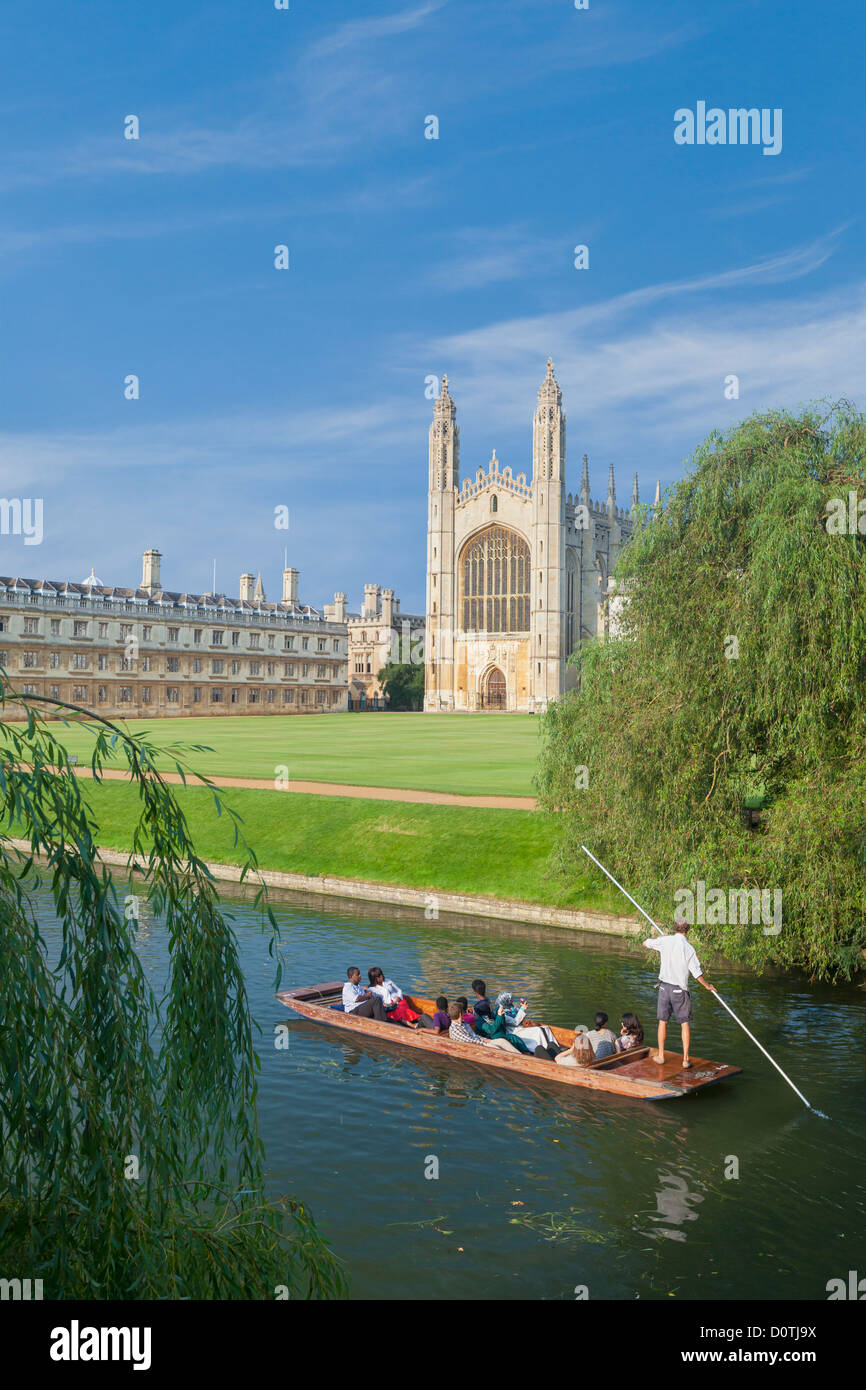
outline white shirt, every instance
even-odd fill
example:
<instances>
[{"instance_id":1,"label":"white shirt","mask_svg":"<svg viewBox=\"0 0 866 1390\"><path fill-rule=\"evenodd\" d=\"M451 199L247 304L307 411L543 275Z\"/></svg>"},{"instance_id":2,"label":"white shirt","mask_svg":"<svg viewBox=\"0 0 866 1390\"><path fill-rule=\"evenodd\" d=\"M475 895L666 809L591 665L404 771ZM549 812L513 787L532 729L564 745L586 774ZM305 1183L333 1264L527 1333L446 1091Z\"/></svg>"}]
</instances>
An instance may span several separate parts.
<instances>
[{"instance_id":1,"label":"white shirt","mask_svg":"<svg viewBox=\"0 0 866 1390\"><path fill-rule=\"evenodd\" d=\"M381 985L371 986L371 992L379 995L382 999L386 1008L396 1005L403 996L402 990L390 979L386 979Z\"/></svg>"},{"instance_id":2,"label":"white shirt","mask_svg":"<svg viewBox=\"0 0 866 1390\"><path fill-rule=\"evenodd\" d=\"M343 985L342 994L342 1000L345 1012L351 1012L359 1006L363 1001L361 995L365 992L362 985L349 982Z\"/></svg>"},{"instance_id":3,"label":"white shirt","mask_svg":"<svg viewBox=\"0 0 866 1390\"><path fill-rule=\"evenodd\" d=\"M689 990L689 973L696 978L703 974L696 952L683 933L678 932L673 934L647 939L643 943L646 948L659 951L660 955L659 980L682 990Z\"/></svg>"}]
</instances>

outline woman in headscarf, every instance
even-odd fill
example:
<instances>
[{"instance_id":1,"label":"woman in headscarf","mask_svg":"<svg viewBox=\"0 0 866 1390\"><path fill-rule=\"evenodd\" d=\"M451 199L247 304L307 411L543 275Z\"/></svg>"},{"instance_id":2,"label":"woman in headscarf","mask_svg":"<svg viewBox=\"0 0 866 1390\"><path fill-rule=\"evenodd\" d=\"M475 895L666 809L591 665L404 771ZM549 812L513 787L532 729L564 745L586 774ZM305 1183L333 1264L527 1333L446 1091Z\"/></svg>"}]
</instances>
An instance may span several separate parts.
<instances>
[{"instance_id":1,"label":"woman in headscarf","mask_svg":"<svg viewBox=\"0 0 866 1390\"><path fill-rule=\"evenodd\" d=\"M504 1017L506 1037L518 1048L542 1059L553 1060L561 1049L549 1027L537 1024L524 1024L528 1008L528 999L520 998L515 1005L514 996L508 991L498 994L494 1007L495 1015L501 1010Z\"/></svg>"}]
</instances>

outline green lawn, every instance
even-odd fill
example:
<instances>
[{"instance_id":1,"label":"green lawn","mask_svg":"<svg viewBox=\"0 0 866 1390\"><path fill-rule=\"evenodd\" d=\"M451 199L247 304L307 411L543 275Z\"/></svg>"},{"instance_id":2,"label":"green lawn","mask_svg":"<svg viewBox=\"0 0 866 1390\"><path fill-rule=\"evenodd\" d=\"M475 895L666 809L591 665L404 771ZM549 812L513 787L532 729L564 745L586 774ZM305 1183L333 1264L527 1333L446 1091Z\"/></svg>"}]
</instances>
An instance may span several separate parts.
<instances>
[{"instance_id":1,"label":"green lawn","mask_svg":"<svg viewBox=\"0 0 866 1390\"><path fill-rule=\"evenodd\" d=\"M210 776L273 778L278 767L288 767L290 778L357 785L387 786L469 794L533 796L532 777L538 750L538 722L535 716L502 714L444 715L363 712L309 716L238 716L127 721L131 732L147 731L158 746L181 742L206 745L214 751L189 755L196 769ZM82 760L89 759L93 739L86 728L66 727L58 721L52 727L59 741ZM170 767L171 758L163 759L164 768Z\"/></svg>"},{"instance_id":2,"label":"green lawn","mask_svg":"<svg viewBox=\"0 0 866 1390\"><path fill-rule=\"evenodd\" d=\"M534 812L449 807L232 788L224 800L244 818L244 832L263 868L314 875L319 874L517 899L530 902L620 912L623 904L587 876L566 883L552 876L547 865L554 838L553 825ZM212 795L205 788L175 788L200 855L214 862L243 863L243 854L233 846L233 831L225 816L217 818ZM124 783L81 783L100 828L98 842L106 848L128 849L138 812L137 788ZM21 836L21 828L9 827L12 834Z\"/></svg>"}]
</instances>

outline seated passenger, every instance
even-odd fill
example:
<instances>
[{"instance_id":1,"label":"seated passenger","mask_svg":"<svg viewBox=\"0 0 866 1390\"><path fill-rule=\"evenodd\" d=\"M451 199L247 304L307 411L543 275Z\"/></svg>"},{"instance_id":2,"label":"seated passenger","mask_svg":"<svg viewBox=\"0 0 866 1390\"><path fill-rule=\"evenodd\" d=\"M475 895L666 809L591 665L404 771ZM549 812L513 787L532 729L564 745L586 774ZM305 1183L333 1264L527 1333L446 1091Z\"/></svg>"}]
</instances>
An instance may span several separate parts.
<instances>
[{"instance_id":1,"label":"seated passenger","mask_svg":"<svg viewBox=\"0 0 866 1390\"><path fill-rule=\"evenodd\" d=\"M471 988L476 997L474 1004L474 1014L477 1018L486 1017L492 1020L494 1013L494 1009L486 994L486 984L480 977L472 981Z\"/></svg>"},{"instance_id":2,"label":"seated passenger","mask_svg":"<svg viewBox=\"0 0 866 1390\"><path fill-rule=\"evenodd\" d=\"M594 1056L588 1033L578 1026L575 1030L575 1035L572 1047L564 1050L557 1054L554 1060L559 1065L570 1067L586 1066L594 1060Z\"/></svg>"},{"instance_id":3,"label":"seated passenger","mask_svg":"<svg viewBox=\"0 0 866 1390\"><path fill-rule=\"evenodd\" d=\"M616 1043L616 1051L626 1051L643 1045L644 1039L644 1030L637 1015L633 1013L623 1013L621 1023L621 1034Z\"/></svg>"},{"instance_id":4,"label":"seated passenger","mask_svg":"<svg viewBox=\"0 0 866 1390\"><path fill-rule=\"evenodd\" d=\"M474 1030L477 1028L477 1017L474 1011L470 1010L468 1004L468 999L464 996L458 996L456 1002L462 1009L465 1023Z\"/></svg>"},{"instance_id":5,"label":"seated passenger","mask_svg":"<svg viewBox=\"0 0 866 1390\"><path fill-rule=\"evenodd\" d=\"M449 1032L449 1038L453 1041L478 1045L482 1045L515 1054L515 1050L504 1037L489 1038L478 1034L466 1025L464 1012L459 1001L449 1005L448 1011L451 1022Z\"/></svg>"},{"instance_id":6,"label":"seated passenger","mask_svg":"<svg viewBox=\"0 0 866 1390\"><path fill-rule=\"evenodd\" d=\"M586 1035L593 1049L594 1057L598 1060L615 1052L617 1039L613 1032L607 1027L608 1015L600 1010L595 1016L595 1026Z\"/></svg>"},{"instance_id":7,"label":"seated passenger","mask_svg":"<svg viewBox=\"0 0 866 1390\"><path fill-rule=\"evenodd\" d=\"M506 1019L504 1011L500 1006L493 1015L489 1016L485 1013L476 1016L475 1029L476 1033L485 1038L506 1038ZM526 1053L529 1049L521 1045L517 1050Z\"/></svg>"},{"instance_id":8,"label":"seated passenger","mask_svg":"<svg viewBox=\"0 0 866 1390\"><path fill-rule=\"evenodd\" d=\"M410 1008L404 999L402 990L391 980L386 978L380 967L373 967L368 972L371 993L380 997L384 1005L389 1021L399 1023L405 1023L412 1028L418 1028L419 1014Z\"/></svg>"},{"instance_id":9,"label":"seated passenger","mask_svg":"<svg viewBox=\"0 0 866 1390\"><path fill-rule=\"evenodd\" d=\"M544 1059L551 1060L550 1055L544 1047L538 1047L518 1036L518 1030L511 1030L508 1026L506 1011L502 1005L497 1003L495 1013L492 1019L482 1015L476 1022L476 1030L480 1035L489 1039L504 1038L514 1049L523 1054L537 1056Z\"/></svg>"},{"instance_id":10,"label":"seated passenger","mask_svg":"<svg viewBox=\"0 0 866 1390\"><path fill-rule=\"evenodd\" d=\"M553 1060L561 1049L549 1027L538 1024L528 1025L524 1023L528 1007L528 1000L522 997L516 1005L512 994L508 992L501 992L497 997L495 1008L504 1010L507 1038L520 1050L525 1051L541 1059Z\"/></svg>"},{"instance_id":11,"label":"seated passenger","mask_svg":"<svg viewBox=\"0 0 866 1390\"><path fill-rule=\"evenodd\" d=\"M387 1023L389 1020L381 998L362 987L360 983L361 973L358 967L354 966L347 969L347 981L342 990L342 1000L345 1013L359 1017L372 1018Z\"/></svg>"},{"instance_id":12,"label":"seated passenger","mask_svg":"<svg viewBox=\"0 0 866 1390\"><path fill-rule=\"evenodd\" d=\"M439 1035L449 1033L451 1022L448 1012L449 1002L446 996L439 996L436 1000L436 1010L432 1017L432 1029L435 1034Z\"/></svg>"}]
</instances>

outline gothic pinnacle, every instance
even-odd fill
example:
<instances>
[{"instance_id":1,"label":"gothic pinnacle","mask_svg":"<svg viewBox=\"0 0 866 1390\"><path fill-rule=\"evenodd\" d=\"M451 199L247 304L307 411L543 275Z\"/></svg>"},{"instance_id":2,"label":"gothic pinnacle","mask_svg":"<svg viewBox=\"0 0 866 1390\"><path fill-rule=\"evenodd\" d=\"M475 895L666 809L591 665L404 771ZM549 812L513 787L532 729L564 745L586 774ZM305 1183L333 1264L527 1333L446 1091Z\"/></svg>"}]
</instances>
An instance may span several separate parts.
<instances>
[{"instance_id":1,"label":"gothic pinnacle","mask_svg":"<svg viewBox=\"0 0 866 1390\"><path fill-rule=\"evenodd\" d=\"M588 457L586 452L583 457L583 467L580 494L581 504L588 506L590 501L590 485L589 480Z\"/></svg>"}]
</instances>

